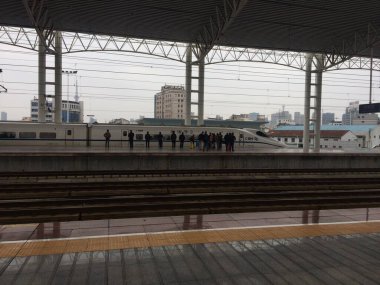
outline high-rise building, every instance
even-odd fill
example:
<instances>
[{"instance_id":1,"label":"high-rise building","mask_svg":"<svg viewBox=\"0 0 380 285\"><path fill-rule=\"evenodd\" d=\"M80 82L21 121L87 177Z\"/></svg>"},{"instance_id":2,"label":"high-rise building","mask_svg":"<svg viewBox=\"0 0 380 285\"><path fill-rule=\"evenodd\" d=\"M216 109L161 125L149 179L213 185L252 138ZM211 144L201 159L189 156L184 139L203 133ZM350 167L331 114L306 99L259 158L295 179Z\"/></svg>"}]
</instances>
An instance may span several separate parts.
<instances>
[{"instance_id":1,"label":"high-rise building","mask_svg":"<svg viewBox=\"0 0 380 285\"><path fill-rule=\"evenodd\" d=\"M333 122L334 122L335 114L336 113L323 113L322 116L322 125L327 125Z\"/></svg>"},{"instance_id":2,"label":"high-rise building","mask_svg":"<svg viewBox=\"0 0 380 285\"><path fill-rule=\"evenodd\" d=\"M250 113L248 114L250 119L250 120L255 121L259 120L258 119L259 113L255 112Z\"/></svg>"},{"instance_id":3,"label":"high-rise building","mask_svg":"<svg viewBox=\"0 0 380 285\"><path fill-rule=\"evenodd\" d=\"M7 121L7 113L5 112L1 112L1 121Z\"/></svg>"},{"instance_id":4,"label":"high-rise building","mask_svg":"<svg viewBox=\"0 0 380 285\"><path fill-rule=\"evenodd\" d=\"M83 123L83 101L78 102L62 100L62 122L77 123ZM54 101L50 102L48 101L46 104L46 113L45 122L54 122L54 107L55 109ZM31 102L31 118L32 122L38 122L38 99L32 99ZM68 114L69 116L69 120L67 120Z\"/></svg>"},{"instance_id":5,"label":"high-rise building","mask_svg":"<svg viewBox=\"0 0 380 285\"><path fill-rule=\"evenodd\" d=\"M299 112L295 112L294 115L294 121L296 125L304 125L304 115Z\"/></svg>"},{"instance_id":6,"label":"high-rise building","mask_svg":"<svg viewBox=\"0 0 380 285\"><path fill-rule=\"evenodd\" d=\"M177 119L185 119L186 103L186 92L183 86L166 85L161 88L161 92L157 93L154 98L155 99L154 118Z\"/></svg>"},{"instance_id":7,"label":"high-rise building","mask_svg":"<svg viewBox=\"0 0 380 285\"><path fill-rule=\"evenodd\" d=\"M342 124L345 125L373 125L378 124L378 115L373 113L371 113L359 114L359 101L354 101L356 102L350 102L348 107L346 108L346 112L342 116Z\"/></svg>"},{"instance_id":8,"label":"high-rise building","mask_svg":"<svg viewBox=\"0 0 380 285\"><path fill-rule=\"evenodd\" d=\"M291 121L292 119L292 118L291 114L287 111L281 111L277 113L271 115L271 122L277 122L282 120Z\"/></svg>"}]
</instances>

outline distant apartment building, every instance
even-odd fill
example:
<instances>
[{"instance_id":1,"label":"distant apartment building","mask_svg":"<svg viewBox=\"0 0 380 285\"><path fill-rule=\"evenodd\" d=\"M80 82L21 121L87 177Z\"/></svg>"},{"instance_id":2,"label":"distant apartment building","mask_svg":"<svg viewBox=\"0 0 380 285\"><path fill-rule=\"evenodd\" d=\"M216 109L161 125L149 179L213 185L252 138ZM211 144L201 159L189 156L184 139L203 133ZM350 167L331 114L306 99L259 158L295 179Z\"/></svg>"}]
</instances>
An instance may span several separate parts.
<instances>
[{"instance_id":1,"label":"distant apartment building","mask_svg":"<svg viewBox=\"0 0 380 285\"><path fill-rule=\"evenodd\" d=\"M345 125L374 125L378 124L378 119L379 121L378 115L373 113L359 114L359 101L354 101L356 102L350 102L348 108L347 106L346 111L342 116L342 124Z\"/></svg>"},{"instance_id":2,"label":"distant apartment building","mask_svg":"<svg viewBox=\"0 0 380 285\"><path fill-rule=\"evenodd\" d=\"M164 85L166 86L161 87L161 92L157 93L154 98L154 102L155 106L154 111L154 117L161 119L185 119L186 103L186 92L183 86Z\"/></svg>"},{"instance_id":3,"label":"distant apartment building","mask_svg":"<svg viewBox=\"0 0 380 285\"><path fill-rule=\"evenodd\" d=\"M234 114L232 115L231 115L229 119L231 120L238 121L251 121L251 119L249 115L250 114Z\"/></svg>"},{"instance_id":4,"label":"distant apartment building","mask_svg":"<svg viewBox=\"0 0 380 285\"><path fill-rule=\"evenodd\" d=\"M1 112L1 121L7 121L7 113L5 112Z\"/></svg>"},{"instance_id":5,"label":"distant apartment building","mask_svg":"<svg viewBox=\"0 0 380 285\"><path fill-rule=\"evenodd\" d=\"M322 125L327 125L333 122L334 122L335 117L335 113L322 113Z\"/></svg>"},{"instance_id":6,"label":"distant apartment building","mask_svg":"<svg viewBox=\"0 0 380 285\"><path fill-rule=\"evenodd\" d=\"M291 115L288 111L280 111L280 112L272 114L271 117L271 122L277 122L281 120L286 120L290 121L292 120L292 116Z\"/></svg>"},{"instance_id":7,"label":"distant apartment building","mask_svg":"<svg viewBox=\"0 0 380 285\"><path fill-rule=\"evenodd\" d=\"M304 123L304 119L305 119L304 115L299 112L295 112L294 115L294 123L297 125L303 125Z\"/></svg>"},{"instance_id":8,"label":"distant apartment building","mask_svg":"<svg viewBox=\"0 0 380 285\"><path fill-rule=\"evenodd\" d=\"M77 123L83 123L83 102L70 101L62 100L62 122ZM45 121L48 122L54 122L54 110L55 108L54 101L50 102L48 101L45 106L46 110L46 114ZM31 122L38 122L38 99L32 99L31 102ZM69 118L69 120L66 119Z\"/></svg>"}]
</instances>

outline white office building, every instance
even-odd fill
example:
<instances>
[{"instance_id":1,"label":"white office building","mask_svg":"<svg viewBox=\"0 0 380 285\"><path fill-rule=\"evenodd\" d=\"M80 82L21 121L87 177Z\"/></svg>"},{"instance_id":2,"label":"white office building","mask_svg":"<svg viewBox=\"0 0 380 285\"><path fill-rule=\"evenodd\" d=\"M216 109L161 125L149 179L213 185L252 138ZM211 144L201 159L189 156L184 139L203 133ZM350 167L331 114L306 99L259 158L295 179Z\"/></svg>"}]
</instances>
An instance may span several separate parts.
<instances>
[{"instance_id":1,"label":"white office building","mask_svg":"<svg viewBox=\"0 0 380 285\"><path fill-rule=\"evenodd\" d=\"M186 101L186 92L183 86L166 85L161 88L161 92L157 93L154 98L155 99L154 118L165 119L185 119Z\"/></svg>"},{"instance_id":2,"label":"white office building","mask_svg":"<svg viewBox=\"0 0 380 285\"><path fill-rule=\"evenodd\" d=\"M378 123L378 115L373 113L369 113L361 114L359 112L359 101L354 101L356 102L350 102L348 107L346 108L346 112L342 116L342 124L345 125L377 125Z\"/></svg>"},{"instance_id":3,"label":"white office building","mask_svg":"<svg viewBox=\"0 0 380 285\"><path fill-rule=\"evenodd\" d=\"M65 123L67 122L72 123L83 123L83 101L78 102L74 101L70 101L62 100L62 122ZM46 113L45 122L54 122L54 107L55 109L54 101L50 102L48 100L45 107L46 109ZM31 118L32 122L38 122L38 99L32 99L31 102ZM69 120L66 119L69 118Z\"/></svg>"}]
</instances>

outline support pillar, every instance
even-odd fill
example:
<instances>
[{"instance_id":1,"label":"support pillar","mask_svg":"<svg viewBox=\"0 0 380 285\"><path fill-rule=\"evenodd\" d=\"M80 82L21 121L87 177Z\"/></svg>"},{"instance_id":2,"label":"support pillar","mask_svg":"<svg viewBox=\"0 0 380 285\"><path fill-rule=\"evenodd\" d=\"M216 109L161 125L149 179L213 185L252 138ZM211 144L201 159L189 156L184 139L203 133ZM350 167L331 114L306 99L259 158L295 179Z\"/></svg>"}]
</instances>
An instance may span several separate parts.
<instances>
[{"instance_id":1,"label":"support pillar","mask_svg":"<svg viewBox=\"0 0 380 285\"><path fill-rule=\"evenodd\" d=\"M203 59L199 61L199 66L198 70L199 74L198 85L198 126L203 126L204 124L204 59Z\"/></svg>"},{"instance_id":2,"label":"support pillar","mask_svg":"<svg viewBox=\"0 0 380 285\"><path fill-rule=\"evenodd\" d=\"M185 122L185 126L191 126L191 99L192 79L192 53L191 44L189 44L187 49L186 58L186 97Z\"/></svg>"},{"instance_id":3,"label":"support pillar","mask_svg":"<svg viewBox=\"0 0 380 285\"><path fill-rule=\"evenodd\" d=\"M39 39L38 61L38 122L45 122L46 120L46 50L44 45L42 41L45 40L40 38Z\"/></svg>"},{"instance_id":4,"label":"support pillar","mask_svg":"<svg viewBox=\"0 0 380 285\"><path fill-rule=\"evenodd\" d=\"M311 88L311 71L313 56L313 54L306 54L306 58L305 89L305 93L304 114L304 121L303 142L303 152L309 152L309 142L310 136L309 132L310 116L310 110Z\"/></svg>"},{"instance_id":5,"label":"support pillar","mask_svg":"<svg viewBox=\"0 0 380 285\"><path fill-rule=\"evenodd\" d=\"M55 37L55 52L56 50L55 57L55 94L54 98L55 102L54 115L54 119L55 123L62 123L62 39L61 32L57 31Z\"/></svg>"},{"instance_id":6,"label":"support pillar","mask_svg":"<svg viewBox=\"0 0 380 285\"><path fill-rule=\"evenodd\" d=\"M323 63L323 55L319 54L315 56L316 62L316 66L317 72L316 70L315 85L315 118L314 139L314 151L319 153L320 149L320 142L321 120L321 109L322 89L322 85Z\"/></svg>"},{"instance_id":7,"label":"support pillar","mask_svg":"<svg viewBox=\"0 0 380 285\"><path fill-rule=\"evenodd\" d=\"M322 75L323 71L324 59L323 55L317 54L318 55L310 54L306 54L306 63L305 86L305 118L304 122L303 145L303 152L309 152L309 148L310 146L309 142L310 136L310 123L312 123L314 137L313 139L314 143L313 147L315 152L320 152L320 140L321 118L321 109L322 87ZM311 69L314 58L316 67L315 76L315 80L312 84L312 74ZM311 87L314 86L314 96L311 95ZM313 118L310 117L311 113L311 110L313 110L314 114Z\"/></svg>"}]
</instances>

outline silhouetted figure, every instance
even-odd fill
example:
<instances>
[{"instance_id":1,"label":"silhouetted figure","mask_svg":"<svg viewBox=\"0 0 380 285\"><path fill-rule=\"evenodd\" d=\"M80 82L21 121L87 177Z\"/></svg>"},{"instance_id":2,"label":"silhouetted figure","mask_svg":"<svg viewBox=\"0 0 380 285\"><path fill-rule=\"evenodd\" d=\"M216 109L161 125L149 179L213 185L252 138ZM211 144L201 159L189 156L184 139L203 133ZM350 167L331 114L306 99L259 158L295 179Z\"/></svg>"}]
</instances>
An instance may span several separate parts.
<instances>
[{"instance_id":1,"label":"silhouetted figure","mask_svg":"<svg viewBox=\"0 0 380 285\"><path fill-rule=\"evenodd\" d=\"M128 134L129 144L130 148L133 148L134 132L133 134L132 130L130 130L130 132Z\"/></svg>"},{"instance_id":2,"label":"silhouetted figure","mask_svg":"<svg viewBox=\"0 0 380 285\"><path fill-rule=\"evenodd\" d=\"M194 145L195 139L194 133L193 136L192 134L189 140L190 142L190 148L193 149L194 149Z\"/></svg>"},{"instance_id":3,"label":"silhouetted figure","mask_svg":"<svg viewBox=\"0 0 380 285\"><path fill-rule=\"evenodd\" d=\"M146 148L149 148L150 146L151 135L150 135L148 131L145 135L145 138Z\"/></svg>"},{"instance_id":4,"label":"silhouetted figure","mask_svg":"<svg viewBox=\"0 0 380 285\"><path fill-rule=\"evenodd\" d=\"M105 140L105 147L108 148L109 148L109 146L111 135L108 129L107 130L104 134Z\"/></svg>"},{"instance_id":5,"label":"silhouetted figure","mask_svg":"<svg viewBox=\"0 0 380 285\"><path fill-rule=\"evenodd\" d=\"M175 148L176 146L176 142L177 136L173 130L171 136L172 148Z\"/></svg>"},{"instance_id":6,"label":"silhouetted figure","mask_svg":"<svg viewBox=\"0 0 380 285\"><path fill-rule=\"evenodd\" d=\"M184 134L183 131L179 137L180 145L180 149L183 149L184 146L185 136Z\"/></svg>"},{"instance_id":7,"label":"silhouetted figure","mask_svg":"<svg viewBox=\"0 0 380 285\"><path fill-rule=\"evenodd\" d=\"M161 132L160 131L157 137L159 145L159 148L162 148L163 146L163 136Z\"/></svg>"}]
</instances>

